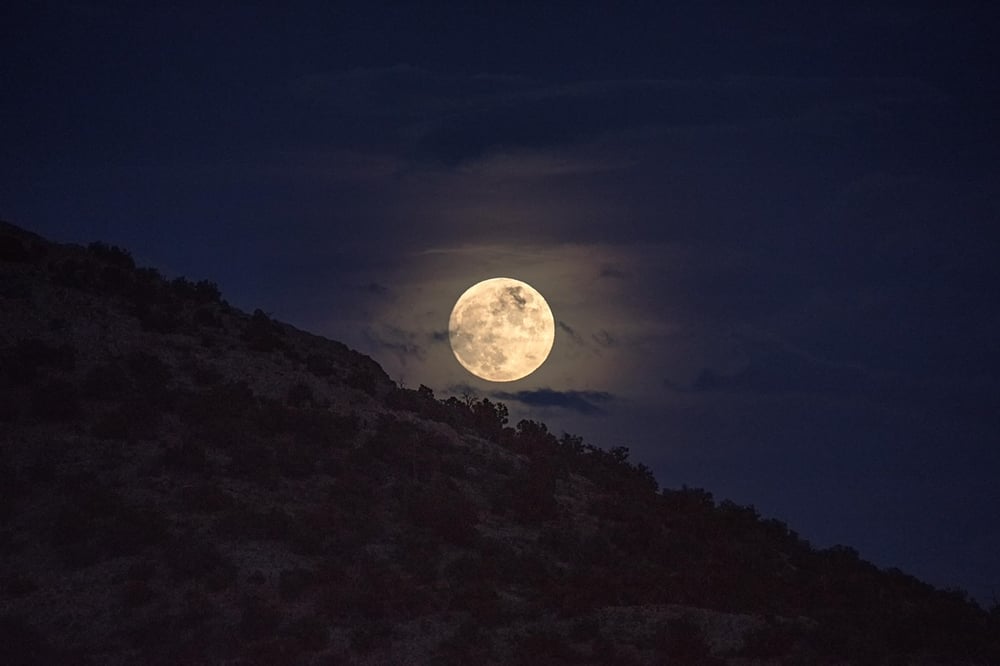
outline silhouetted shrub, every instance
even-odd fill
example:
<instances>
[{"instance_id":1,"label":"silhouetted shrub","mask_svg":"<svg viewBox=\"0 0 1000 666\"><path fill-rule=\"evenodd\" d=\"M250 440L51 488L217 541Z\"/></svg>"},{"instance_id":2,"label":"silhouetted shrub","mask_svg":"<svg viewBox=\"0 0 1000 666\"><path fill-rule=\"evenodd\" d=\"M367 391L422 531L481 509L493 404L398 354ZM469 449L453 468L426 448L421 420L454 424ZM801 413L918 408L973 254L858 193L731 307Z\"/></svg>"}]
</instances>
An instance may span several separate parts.
<instances>
[{"instance_id":1,"label":"silhouetted shrub","mask_svg":"<svg viewBox=\"0 0 1000 666\"><path fill-rule=\"evenodd\" d=\"M32 298L33 292L33 285L26 279L16 278L12 277L0 282L0 297L9 299L28 300Z\"/></svg>"},{"instance_id":2,"label":"silhouetted shrub","mask_svg":"<svg viewBox=\"0 0 1000 666\"><path fill-rule=\"evenodd\" d=\"M23 574L14 574L5 578L0 585L0 589L2 589L4 594L14 597L20 597L30 594L38 589L38 586L34 579L27 575Z\"/></svg>"},{"instance_id":3,"label":"silhouetted shrub","mask_svg":"<svg viewBox=\"0 0 1000 666\"><path fill-rule=\"evenodd\" d=\"M335 369L332 361L328 358L316 353L307 355L305 362L307 370L318 377L327 377L333 374Z\"/></svg>"},{"instance_id":4,"label":"silhouetted shrub","mask_svg":"<svg viewBox=\"0 0 1000 666\"><path fill-rule=\"evenodd\" d=\"M592 652L592 662L598 664L613 664L617 666L640 666L648 662L639 658L634 650L630 649L629 646L618 643L604 636L600 636L593 640ZM683 662L659 661L654 663L661 665L683 664Z\"/></svg>"},{"instance_id":5,"label":"silhouetted shrub","mask_svg":"<svg viewBox=\"0 0 1000 666\"><path fill-rule=\"evenodd\" d=\"M534 525L556 517L558 506L554 495L556 478L552 469L544 459L533 459L526 469L496 489L490 497L492 511L501 515L507 515L522 524Z\"/></svg>"},{"instance_id":6,"label":"silhouetted shrub","mask_svg":"<svg viewBox=\"0 0 1000 666\"><path fill-rule=\"evenodd\" d=\"M58 558L67 566L74 568L86 566L98 560L99 554L98 549L92 537L97 524L94 510L86 511L79 507L71 504L67 504L56 509L51 522L50 542Z\"/></svg>"},{"instance_id":7,"label":"silhouetted shrub","mask_svg":"<svg viewBox=\"0 0 1000 666\"><path fill-rule=\"evenodd\" d=\"M601 625L599 620L593 617L588 616L575 619L570 626L569 633L569 637L575 641L580 642L587 642L599 637L601 633Z\"/></svg>"},{"instance_id":8,"label":"silhouetted shrub","mask_svg":"<svg viewBox=\"0 0 1000 666\"><path fill-rule=\"evenodd\" d=\"M785 622L777 622L772 620L766 624L747 633L744 637L744 644L738 655L744 657L762 659L771 659L785 656L790 652L803 632L798 626Z\"/></svg>"},{"instance_id":9,"label":"silhouetted shrub","mask_svg":"<svg viewBox=\"0 0 1000 666\"><path fill-rule=\"evenodd\" d=\"M532 420L520 420L515 429L515 435L509 440L509 447L516 452L533 457L550 457L557 452L558 442L554 435L549 433L546 425Z\"/></svg>"},{"instance_id":10,"label":"silhouetted shrub","mask_svg":"<svg viewBox=\"0 0 1000 666\"><path fill-rule=\"evenodd\" d=\"M53 280L56 284L74 289L86 289L90 287L94 284L94 272L92 268L86 264L76 259L67 259L57 262L51 268L51 273Z\"/></svg>"},{"instance_id":11,"label":"silhouetted shrub","mask_svg":"<svg viewBox=\"0 0 1000 666\"><path fill-rule=\"evenodd\" d=\"M118 363L112 362L94 366L85 374L82 385L82 391L87 399L98 400L106 400L120 397L126 393L131 385L128 374Z\"/></svg>"},{"instance_id":12,"label":"silhouetted shrub","mask_svg":"<svg viewBox=\"0 0 1000 666\"><path fill-rule=\"evenodd\" d=\"M445 567L443 576L448 580L452 581L458 585L462 585L476 581L497 579L497 572L496 563L484 556L478 551L473 550L464 553L454 559Z\"/></svg>"},{"instance_id":13,"label":"silhouetted shrub","mask_svg":"<svg viewBox=\"0 0 1000 666\"><path fill-rule=\"evenodd\" d=\"M129 286L133 281L134 277L131 269L113 265L105 265L98 270L95 278L91 287L98 291L114 294L118 294L127 293Z\"/></svg>"},{"instance_id":14,"label":"silhouetted shrub","mask_svg":"<svg viewBox=\"0 0 1000 666\"><path fill-rule=\"evenodd\" d=\"M126 582L122 595L122 604L127 608L134 608L139 607L151 602L157 596L156 592L152 589L147 581L137 580L130 580Z\"/></svg>"},{"instance_id":15,"label":"silhouetted shrub","mask_svg":"<svg viewBox=\"0 0 1000 666\"><path fill-rule=\"evenodd\" d=\"M206 623L217 617L220 613L220 607L204 592L197 589L189 589L184 592L176 621L176 625L179 629L186 630L190 628L204 627ZM171 651L166 654L181 656L193 649L197 655L196 639L183 635L178 637L178 645L175 652Z\"/></svg>"},{"instance_id":16,"label":"silhouetted shrub","mask_svg":"<svg viewBox=\"0 0 1000 666\"><path fill-rule=\"evenodd\" d=\"M289 636L295 638L304 650L314 652L322 650L327 646L329 639L329 630L325 622L320 618L310 615L306 615L291 622L288 627L287 632Z\"/></svg>"},{"instance_id":17,"label":"silhouetted shrub","mask_svg":"<svg viewBox=\"0 0 1000 666\"><path fill-rule=\"evenodd\" d=\"M470 405L456 397L452 396L439 402L442 408L440 415L440 420L451 425L458 430L473 427L473 418Z\"/></svg>"},{"instance_id":18,"label":"silhouetted shrub","mask_svg":"<svg viewBox=\"0 0 1000 666\"><path fill-rule=\"evenodd\" d=\"M301 354L295 349L286 345L281 351L283 357L288 360L294 364L298 364L303 363L304 360Z\"/></svg>"},{"instance_id":19,"label":"silhouetted shrub","mask_svg":"<svg viewBox=\"0 0 1000 666\"><path fill-rule=\"evenodd\" d=\"M246 326L241 337L251 351L268 352L284 347L284 343L281 338L283 331L278 323L272 321L262 310L256 309Z\"/></svg>"},{"instance_id":20,"label":"silhouetted shrub","mask_svg":"<svg viewBox=\"0 0 1000 666\"><path fill-rule=\"evenodd\" d=\"M310 557L322 554L324 546L332 530L337 528L329 524L325 516L313 511L301 511L290 516L289 520L286 540L291 551L296 554Z\"/></svg>"},{"instance_id":21,"label":"silhouetted shrub","mask_svg":"<svg viewBox=\"0 0 1000 666\"><path fill-rule=\"evenodd\" d=\"M859 623L856 618L838 617L832 614L827 614L805 635L805 644L822 654L835 656L856 663L883 663L883 659L888 656L887 648L878 632L878 627L865 623Z\"/></svg>"},{"instance_id":22,"label":"silhouetted shrub","mask_svg":"<svg viewBox=\"0 0 1000 666\"><path fill-rule=\"evenodd\" d=\"M7 377L13 382L20 385L33 383L41 367L62 372L71 372L75 369L76 359L75 349L67 343L56 346L39 339L22 339L3 354L3 360Z\"/></svg>"},{"instance_id":23,"label":"silhouetted shrub","mask_svg":"<svg viewBox=\"0 0 1000 666\"><path fill-rule=\"evenodd\" d=\"M709 645L704 636L700 627L690 619L682 617L669 620L657 632L654 638L654 649L658 657L679 663L690 664L694 666L723 666L725 662L713 656Z\"/></svg>"},{"instance_id":24,"label":"silhouetted shrub","mask_svg":"<svg viewBox=\"0 0 1000 666\"><path fill-rule=\"evenodd\" d=\"M612 566L586 565L574 568L559 577L551 577L542 588L547 596L553 600L562 615L570 617L589 612L602 606L621 604L623 600L636 601L625 583L623 569L616 563Z\"/></svg>"},{"instance_id":25,"label":"silhouetted shrub","mask_svg":"<svg viewBox=\"0 0 1000 666\"><path fill-rule=\"evenodd\" d=\"M293 518L283 509L272 507L265 510L260 510L246 504L237 503L226 511L217 524L218 533L231 538L250 540L269 540L284 541L288 540L292 532Z\"/></svg>"},{"instance_id":26,"label":"silhouetted shrub","mask_svg":"<svg viewBox=\"0 0 1000 666\"><path fill-rule=\"evenodd\" d=\"M75 368L76 350L68 343L63 343L56 346L37 339L21 340L15 347L15 354L20 357L29 359L36 367L45 367L66 372L72 372Z\"/></svg>"},{"instance_id":27,"label":"silhouetted shrub","mask_svg":"<svg viewBox=\"0 0 1000 666\"><path fill-rule=\"evenodd\" d=\"M129 647L141 656L140 660L144 663L156 664L177 663L170 660L179 648L178 634L177 628L171 617L165 618L161 613L147 615L126 631Z\"/></svg>"},{"instance_id":28,"label":"silhouetted shrub","mask_svg":"<svg viewBox=\"0 0 1000 666\"><path fill-rule=\"evenodd\" d=\"M121 288L126 301L126 309L131 315L141 319L155 306L163 305L170 301L170 293L165 287L164 281L157 270L150 268L138 268L133 272L131 280Z\"/></svg>"},{"instance_id":29,"label":"silhouetted shrub","mask_svg":"<svg viewBox=\"0 0 1000 666\"><path fill-rule=\"evenodd\" d=\"M13 236L5 234L0 234L0 261L13 263L18 262L27 262L32 261L32 255L25 243Z\"/></svg>"},{"instance_id":30,"label":"silhouetted shrub","mask_svg":"<svg viewBox=\"0 0 1000 666\"><path fill-rule=\"evenodd\" d=\"M184 364L184 370L196 386L201 387L211 387L220 384L224 377L223 373L214 365L193 360Z\"/></svg>"},{"instance_id":31,"label":"silhouetted shrub","mask_svg":"<svg viewBox=\"0 0 1000 666\"><path fill-rule=\"evenodd\" d=\"M32 390L30 401L31 414L38 422L66 422L76 420L82 416L82 403L76 386L66 381L54 379L44 385L36 387Z\"/></svg>"},{"instance_id":32,"label":"silhouetted shrub","mask_svg":"<svg viewBox=\"0 0 1000 666\"><path fill-rule=\"evenodd\" d=\"M368 622L356 627L350 632L349 639L351 647L361 653L367 653L378 648L386 648L390 643L393 636L393 627L387 620L377 620L372 622Z\"/></svg>"},{"instance_id":33,"label":"silhouetted shrub","mask_svg":"<svg viewBox=\"0 0 1000 666\"><path fill-rule=\"evenodd\" d=\"M261 398L258 402L255 409L251 412L254 428L263 435L279 435L293 432L296 426L296 421L299 415L299 410L292 408L282 401L268 398Z\"/></svg>"},{"instance_id":34,"label":"silhouetted shrub","mask_svg":"<svg viewBox=\"0 0 1000 666\"><path fill-rule=\"evenodd\" d=\"M345 379L345 384L351 387L362 391L370 395L375 396L377 392L377 378L370 372L356 368L349 371Z\"/></svg>"},{"instance_id":35,"label":"silhouetted shrub","mask_svg":"<svg viewBox=\"0 0 1000 666\"><path fill-rule=\"evenodd\" d=\"M354 413L342 415L323 409L304 409L296 414L291 423L291 434L295 437L296 445L319 450L344 448L353 442L359 431L360 427L358 416Z\"/></svg>"},{"instance_id":36,"label":"silhouetted shrub","mask_svg":"<svg viewBox=\"0 0 1000 666\"><path fill-rule=\"evenodd\" d=\"M395 388L389 391L384 400L388 408L408 411L418 414L426 419L442 422L452 422L452 416L450 408L435 399L433 392L429 387L421 384L416 390L401 388Z\"/></svg>"},{"instance_id":37,"label":"silhouetted shrub","mask_svg":"<svg viewBox=\"0 0 1000 666\"><path fill-rule=\"evenodd\" d=\"M583 546L581 535L569 525L557 525L547 529L543 529L539 535L538 544L543 547L549 549L556 558L562 561L578 563L586 561L581 559L585 553Z\"/></svg>"},{"instance_id":38,"label":"silhouetted shrub","mask_svg":"<svg viewBox=\"0 0 1000 666\"><path fill-rule=\"evenodd\" d=\"M388 562L362 553L355 571L339 589L335 603L340 605L337 614L351 617L354 622L362 621L397 620L413 617L427 610L429 601L426 590L420 589L413 580L403 575ZM332 610L330 602L335 600L328 597L325 605Z\"/></svg>"},{"instance_id":39,"label":"silhouetted shrub","mask_svg":"<svg viewBox=\"0 0 1000 666\"><path fill-rule=\"evenodd\" d=\"M232 505L232 498L214 482L202 482L182 487L178 492L181 505L185 511L209 514L218 512L228 508Z\"/></svg>"},{"instance_id":40,"label":"silhouetted shrub","mask_svg":"<svg viewBox=\"0 0 1000 666\"><path fill-rule=\"evenodd\" d=\"M210 542L201 537L193 535L181 535L171 540L164 550L166 564L175 578L180 581L196 578L205 578L217 570L234 570L233 566L225 556Z\"/></svg>"},{"instance_id":41,"label":"silhouetted shrub","mask_svg":"<svg viewBox=\"0 0 1000 666\"><path fill-rule=\"evenodd\" d=\"M396 418L388 414L380 414L377 421L374 431L365 444L365 454L384 462L390 462L396 459L415 443L417 439L417 432L413 423Z\"/></svg>"},{"instance_id":42,"label":"silhouetted shrub","mask_svg":"<svg viewBox=\"0 0 1000 666\"><path fill-rule=\"evenodd\" d=\"M300 479L317 473L319 465L317 458L313 451L305 447L292 445L284 448L275 457L275 462L281 475L293 479Z\"/></svg>"},{"instance_id":43,"label":"silhouetted shrub","mask_svg":"<svg viewBox=\"0 0 1000 666\"><path fill-rule=\"evenodd\" d=\"M217 285L207 280L202 280L196 283L189 280L183 276L174 279L170 283L170 287L175 296L181 299L199 302L205 302L212 303L221 301L221 294Z\"/></svg>"},{"instance_id":44,"label":"silhouetted shrub","mask_svg":"<svg viewBox=\"0 0 1000 666\"><path fill-rule=\"evenodd\" d=\"M499 624L504 619L503 606L500 598L497 592L495 583L490 580L477 578L463 580L452 588L449 609L455 611L462 611L470 613L477 621L486 626Z\"/></svg>"},{"instance_id":45,"label":"silhouetted shrub","mask_svg":"<svg viewBox=\"0 0 1000 666\"><path fill-rule=\"evenodd\" d=\"M700 488L691 488L684 486L680 489L663 489L661 503L664 508L672 513L689 515L694 514L704 514L715 510L715 503L712 493Z\"/></svg>"},{"instance_id":46,"label":"silhouetted shrub","mask_svg":"<svg viewBox=\"0 0 1000 666\"><path fill-rule=\"evenodd\" d=\"M238 628L241 635L245 639L258 641L276 634L282 620L282 616L280 610L257 599L250 599L245 604L242 610Z\"/></svg>"},{"instance_id":47,"label":"silhouetted shrub","mask_svg":"<svg viewBox=\"0 0 1000 666\"><path fill-rule=\"evenodd\" d=\"M518 552L506 542L491 538L482 538L479 542L477 549L481 556L483 562L488 563L490 574L503 582L515 582L521 574L520 567L522 563Z\"/></svg>"},{"instance_id":48,"label":"silhouetted shrub","mask_svg":"<svg viewBox=\"0 0 1000 666\"><path fill-rule=\"evenodd\" d=\"M195 473L206 473L209 469L209 464L204 445L194 439L184 439L178 444L166 447L161 458L162 463L168 467L179 470Z\"/></svg>"},{"instance_id":49,"label":"silhouetted shrub","mask_svg":"<svg viewBox=\"0 0 1000 666\"><path fill-rule=\"evenodd\" d=\"M422 583L430 583L437 579L439 562L441 554L440 545L437 539L423 531L414 529L405 529L397 541L397 555L396 559L406 573Z\"/></svg>"},{"instance_id":50,"label":"silhouetted shrub","mask_svg":"<svg viewBox=\"0 0 1000 666\"><path fill-rule=\"evenodd\" d=\"M639 487L643 487L654 493L659 492L659 484L651 468L642 463L637 463L631 467L634 477L634 481Z\"/></svg>"},{"instance_id":51,"label":"silhouetted shrub","mask_svg":"<svg viewBox=\"0 0 1000 666\"><path fill-rule=\"evenodd\" d=\"M515 552L514 557L502 565L498 562L498 574L506 581L532 588L537 592L541 592L544 598L544 587L555 576L556 570L553 563L542 554L526 549L520 552Z\"/></svg>"},{"instance_id":52,"label":"silhouetted shrub","mask_svg":"<svg viewBox=\"0 0 1000 666\"><path fill-rule=\"evenodd\" d=\"M6 613L0 616L0 643L3 647L5 663L20 666L42 666L55 662L59 657L40 632L21 616Z\"/></svg>"},{"instance_id":53,"label":"silhouetted shrub","mask_svg":"<svg viewBox=\"0 0 1000 666\"><path fill-rule=\"evenodd\" d=\"M158 303L141 301L133 305L130 313L137 318L143 330L156 333L168 334L180 332L183 324L182 309L179 303L174 302Z\"/></svg>"},{"instance_id":54,"label":"silhouetted shrub","mask_svg":"<svg viewBox=\"0 0 1000 666\"><path fill-rule=\"evenodd\" d=\"M472 420L476 431L483 437L494 441L498 441L503 430L509 420L509 413L507 407L501 403L494 403L483 397L482 400L471 405Z\"/></svg>"},{"instance_id":55,"label":"silhouetted shrub","mask_svg":"<svg viewBox=\"0 0 1000 666\"><path fill-rule=\"evenodd\" d=\"M130 270L135 269L135 262L129 252L117 246L109 246L102 242L96 241L89 244L87 250L94 256L106 264Z\"/></svg>"},{"instance_id":56,"label":"silhouetted shrub","mask_svg":"<svg viewBox=\"0 0 1000 666\"><path fill-rule=\"evenodd\" d=\"M279 471L283 471L276 461L276 451L266 443L254 438L248 438L232 442L239 450L234 450L227 468L226 472L231 475L269 485L277 481ZM235 449L232 445L228 449Z\"/></svg>"},{"instance_id":57,"label":"silhouetted shrub","mask_svg":"<svg viewBox=\"0 0 1000 666\"><path fill-rule=\"evenodd\" d=\"M297 568L281 571L279 579L279 592L283 600L292 601L299 599L308 588L313 585L316 577L314 572L307 569L296 567Z\"/></svg>"},{"instance_id":58,"label":"silhouetted shrub","mask_svg":"<svg viewBox=\"0 0 1000 666\"><path fill-rule=\"evenodd\" d=\"M521 638L517 643L513 654L514 663L528 665L543 664L577 664L583 661L583 655L576 651L566 638L553 631L534 630Z\"/></svg>"},{"instance_id":59,"label":"silhouetted shrub","mask_svg":"<svg viewBox=\"0 0 1000 666\"><path fill-rule=\"evenodd\" d=\"M157 565L155 561L150 559L141 559L131 564L126 573L127 580L134 581L149 581L155 576L157 569Z\"/></svg>"},{"instance_id":60,"label":"silhouetted shrub","mask_svg":"<svg viewBox=\"0 0 1000 666\"><path fill-rule=\"evenodd\" d=\"M214 328L222 328L224 325L220 316L212 309L208 307L200 307L195 309L192 315L193 322L198 326Z\"/></svg>"},{"instance_id":61,"label":"silhouetted shrub","mask_svg":"<svg viewBox=\"0 0 1000 666\"><path fill-rule=\"evenodd\" d=\"M64 484L69 494L67 502L57 509L51 523L51 543L60 558L67 565L75 568L91 564L103 558L138 554L146 548L165 543L168 537L168 522L166 516L156 507L131 505L121 496L92 482L78 482L68 478Z\"/></svg>"},{"instance_id":62,"label":"silhouetted shrub","mask_svg":"<svg viewBox=\"0 0 1000 666\"><path fill-rule=\"evenodd\" d=\"M222 298L221 292L217 284L208 280L199 280L195 285L195 291L197 299L204 301L217 302L221 302Z\"/></svg>"},{"instance_id":63,"label":"silhouetted shrub","mask_svg":"<svg viewBox=\"0 0 1000 666\"><path fill-rule=\"evenodd\" d=\"M121 441L137 439L147 439L155 437L160 420L160 414L149 403L142 399L128 399L118 405L98 418L90 430L95 437Z\"/></svg>"},{"instance_id":64,"label":"silhouetted shrub","mask_svg":"<svg viewBox=\"0 0 1000 666\"><path fill-rule=\"evenodd\" d=\"M173 371L165 362L156 355L141 350L137 350L130 353L126 360L126 364L133 381L136 390L156 403L163 403L169 394L169 386L172 380Z\"/></svg>"},{"instance_id":65,"label":"silhouetted shrub","mask_svg":"<svg viewBox=\"0 0 1000 666\"><path fill-rule=\"evenodd\" d=\"M15 423L20 419L21 415L22 400L15 392L14 388L8 384L4 378L0 378L0 423Z\"/></svg>"},{"instance_id":66,"label":"silhouetted shrub","mask_svg":"<svg viewBox=\"0 0 1000 666\"><path fill-rule=\"evenodd\" d=\"M427 485L412 486L405 500L406 504L404 509L414 525L429 530L439 538L449 543L462 546L474 545L479 535L475 528L478 518L476 508L465 495L445 481L441 480Z\"/></svg>"},{"instance_id":67,"label":"silhouetted shrub","mask_svg":"<svg viewBox=\"0 0 1000 666\"><path fill-rule=\"evenodd\" d=\"M464 478L468 477L468 469L463 459L452 457L447 457L440 460L440 471L447 476L458 479Z\"/></svg>"},{"instance_id":68,"label":"silhouetted shrub","mask_svg":"<svg viewBox=\"0 0 1000 666\"><path fill-rule=\"evenodd\" d=\"M112 556L136 555L147 548L165 543L169 537L169 521L160 509L150 506L134 506L122 503L102 522L98 535L104 552Z\"/></svg>"},{"instance_id":69,"label":"silhouetted shrub","mask_svg":"<svg viewBox=\"0 0 1000 666\"><path fill-rule=\"evenodd\" d=\"M398 476L404 476L411 482L426 481L434 477L441 467L442 457L441 452L448 448L447 440L437 433L427 432L417 423L383 415L379 419L376 429L358 455L366 455L382 463L396 472Z\"/></svg>"},{"instance_id":70,"label":"silhouetted shrub","mask_svg":"<svg viewBox=\"0 0 1000 666\"><path fill-rule=\"evenodd\" d=\"M186 399L180 410L181 416L190 425L199 426L221 421L246 421L259 404L257 398L246 382L240 381L213 386L208 390L200 392Z\"/></svg>"},{"instance_id":71,"label":"silhouetted shrub","mask_svg":"<svg viewBox=\"0 0 1000 666\"><path fill-rule=\"evenodd\" d=\"M435 665L453 664L457 666L466 664L483 663L487 661L492 652L492 639L474 619L461 623L454 633L439 644L433 661Z\"/></svg>"},{"instance_id":72,"label":"silhouetted shrub","mask_svg":"<svg viewBox=\"0 0 1000 666\"><path fill-rule=\"evenodd\" d=\"M303 382L297 382L289 388L287 395L287 402L294 407L301 407L313 403L314 399L314 393L311 386Z\"/></svg>"},{"instance_id":73,"label":"silhouetted shrub","mask_svg":"<svg viewBox=\"0 0 1000 666\"><path fill-rule=\"evenodd\" d=\"M654 558L657 552L666 545L663 538L663 525L654 513L648 511L641 505L626 501L619 497L612 495L595 501L591 506L594 514L609 522L604 531L605 536L618 548L635 556L641 555Z\"/></svg>"}]
</instances>

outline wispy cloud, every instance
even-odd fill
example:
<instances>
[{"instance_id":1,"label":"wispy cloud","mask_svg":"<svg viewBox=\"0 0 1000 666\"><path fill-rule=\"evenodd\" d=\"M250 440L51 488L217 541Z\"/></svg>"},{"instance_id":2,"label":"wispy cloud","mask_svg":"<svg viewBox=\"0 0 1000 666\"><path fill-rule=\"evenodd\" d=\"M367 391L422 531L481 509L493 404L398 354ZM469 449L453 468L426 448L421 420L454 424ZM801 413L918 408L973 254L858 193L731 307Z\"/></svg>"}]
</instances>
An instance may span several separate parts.
<instances>
[{"instance_id":1,"label":"wispy cloud","mask_svg":"<svg viewBox=\"0 0 1000 666\"><path fill-rule=\"evenodd\" d=\"M389 288L381 284L374 282L369 282L361 287L362 292L375 296L384 297L390 295L390 291Z\"/></svg>"},{"instance_id":2,"label":"wispy cloud","mask_svg":"<svg viewBox=\"0 0 1000 666\"><path fill-rule=\"evenodd\" d=\"M457 166L491 155L524 149L536 151L594 140L613 132L656 127L730 126L773 119L814 118L817 107L855 117L860 112L878 113L886 104L909 103L937 105L947 100L940 92L915 79L867 77L833 81L819 77L731 77L723 79L603 79L555 83L525 77L483 73L468 77L404 64L387 67L363 68L312 75L294 80L289 87L294 95L320 101L342 117L364 119L363 126L381 141L390 136L415 161ZM543 155L537 167L547 173L588 169L595 166ZM521 174L532 165L519 158L511 171Z\"/></svg>"},{"instance_id":3,"label":"wispy cloud","mask_svg":"<svg viewBox=\"0 0 1000 666\"><path fill-rule=\"evenodd\" d=\"M599 275L601 278L620 279L625 279L628 275L626 272L611 265L606 265L601 268Z\"/></svg>"},{"instance_id":4,"label":"wispy cloud","mask_svg":"<svg viewBox=\"0 0 1000 666\"><path fill-rule=\"evenodd\" d=\"M788 393L814 393L847 394L861 391L871 386L873 379L870 372L857 365L830 362L787 345L773 344L763 345L759 344L752 350L749 362L739 371L727 374L717 372L711 368L704 368L691 384L690 390L697 392L741 392L759 394Z\"/></svg>"},{"instance_id":5,"label":"wispy cloud","mask_svg":"<svg viewBox=\"0 0 1000 666\"><path fill-rule=\"evenodd\" d=\"M604 348L610 348L616 346L618 343L615 337L605 329L602 329L590 335L595 343Z\"/></svg>"},{"instance_id":6,"label":"wispy cloud","mask_svg":"<svg viewBox=\"0 0 1000 666\"><path fill-rule=\"evenodd\" d=\"M420 335L392 325L382 323L377 326L369 326L364 328L363 335L367 342L375 348L390 353L398 359L401 364L406 365L409 360L423 361L427 355L424 347L419 343Z\"/></svg>"},{"instance_id":7,"label":"wispy cloud","mask_svg":"<svg viewBox=\"0 0 1000 666\"><path fill-rule=\"evenodd\" d=\"M574 344L582 347L585 343L582 337L573 328L563 321L557 320L556 324L559 329L567 334Z\"/></svg>"},{"instance_id":8,"label":"wispy cloud","mask_svg":"<svg viewBox=\"0 0 1000 666\"><path fill-rule=\"evenodd\" d=\"M530 407L543 408L556 408L569 410L585 415L593 415L603 413L603 409L597 404L605 404L613 401L613 395L607 392L599 391L559 391L547 388L514 392L497 391L491 394L496 398L502 400L515 401Z\"/></svg>"}]
</instances>

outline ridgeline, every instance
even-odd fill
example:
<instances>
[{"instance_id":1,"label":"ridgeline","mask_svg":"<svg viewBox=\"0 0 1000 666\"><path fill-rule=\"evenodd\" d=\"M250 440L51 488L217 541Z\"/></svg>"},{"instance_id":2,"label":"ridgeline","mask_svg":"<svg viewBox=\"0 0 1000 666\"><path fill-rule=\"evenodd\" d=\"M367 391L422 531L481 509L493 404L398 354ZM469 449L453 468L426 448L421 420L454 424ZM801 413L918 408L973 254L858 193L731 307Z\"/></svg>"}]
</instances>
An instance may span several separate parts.
<instances>
[{"instance_id":1,"label":"ridgeline","mask_svg":"<svg viewBox=\"0 0 1000 666\"><path fill-rule=\"evenodd\" d=\"M229 306L211 281L166 280L154 269L137 267L127 251L96 242L86 247L58 244L0 222L0 663L12 664L1000 664L1000 610L985 611L958 591L941 591L897 570L880 570L846 546L817 550L783 523L698 489L660 489L649 469L618 448L607 451L529 420L511 426L505 406L486 399L437 398L429 388L400 389L371 358L256 312L248 314Z\"/></svg>"}]
</instances>

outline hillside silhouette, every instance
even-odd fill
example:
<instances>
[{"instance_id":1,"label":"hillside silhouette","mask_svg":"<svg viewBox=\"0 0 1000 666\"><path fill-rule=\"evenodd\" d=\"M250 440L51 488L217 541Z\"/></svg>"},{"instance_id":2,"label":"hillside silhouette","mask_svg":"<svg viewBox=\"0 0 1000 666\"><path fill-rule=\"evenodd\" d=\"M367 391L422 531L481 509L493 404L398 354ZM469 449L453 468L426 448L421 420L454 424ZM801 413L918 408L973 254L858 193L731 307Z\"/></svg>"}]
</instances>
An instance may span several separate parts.
<instances>
[{"instance_id":1,"label":"hillside silhouette","mask_svg":"<svg viewBox=\"0 0 1000 666\"><path fill-rule=\"evenodd\" d=\"M438 399L429 388L402 389L369 357L256 312L250 315L228 305L213 282L165 278L118 247L58 245L8 223L0 227L0 664L1000 664L1000 612L983 610L959 591L942 591L897 570L880 570L846 546L816 550L787 525L696 488L660 489L650 470L621 448L605 450L531 420L510 425L505 405L474 397Z\"/></svg>"}]
</instances>

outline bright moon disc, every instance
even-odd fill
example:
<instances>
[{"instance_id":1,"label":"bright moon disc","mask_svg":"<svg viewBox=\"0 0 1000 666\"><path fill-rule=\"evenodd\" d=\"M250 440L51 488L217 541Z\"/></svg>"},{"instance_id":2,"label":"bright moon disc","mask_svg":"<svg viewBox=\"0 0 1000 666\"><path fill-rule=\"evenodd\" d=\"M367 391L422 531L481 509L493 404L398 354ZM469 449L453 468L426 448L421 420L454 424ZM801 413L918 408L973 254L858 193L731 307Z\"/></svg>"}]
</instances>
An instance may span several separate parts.
<instances>
[{"instance_id":1,"label":"bright moon disc","mask_svg":"<svg viewBox=\"0 0 1000 666\"><path fill-rule=\"evenodd\" d=\"M547 358L554 343L555 325L551 310L541 294L525 282L510 278L498 277L479 282L463 293L454 306L449 321L449 337L452 349L458 361L473 374L485 380L503 382L521 379L536 370Z\"/></svg>"}]
</instances>

